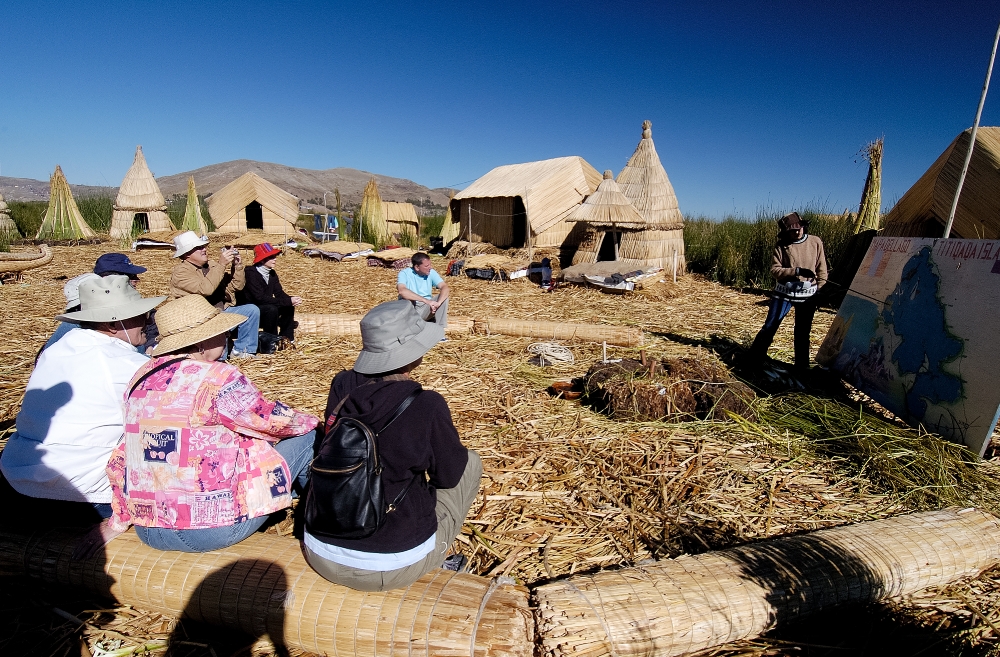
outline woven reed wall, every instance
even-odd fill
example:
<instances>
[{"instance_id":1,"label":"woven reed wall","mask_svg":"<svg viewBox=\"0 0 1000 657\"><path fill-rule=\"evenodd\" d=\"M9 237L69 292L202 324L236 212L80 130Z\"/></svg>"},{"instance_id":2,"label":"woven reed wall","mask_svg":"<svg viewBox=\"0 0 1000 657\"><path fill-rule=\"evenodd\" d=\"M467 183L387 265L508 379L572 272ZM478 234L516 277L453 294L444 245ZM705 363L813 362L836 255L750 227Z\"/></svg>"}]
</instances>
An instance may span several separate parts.
<instances>
[{"instance_id":1,"label":"woven reed wall","mask_svg":"<svg viewBox=\"0 0 1000 657\"><path fill-rule=\"evenodd\" d=\"M606 342L610 344L624 346L642 346L644 336L639 328L605 325L578 324L538 321L529 321L510 319L489 318L475 321L474 329L477 333L492 334L500 334L520 337L591 342Z\"/></svg>"},{"instance_id":2,"label":"woven reed wall","mask_svg":"<svg viewBox=\"0 0 1000 657\"><path fill-rule=\"evenodd\" d=\"M110 229L110 236L117 239L131 237L135 215L140 211L134 210L114 209ZM146 210L149 228L147 232L162 232L173 231L174 227L167 214L160 210Z\"/></svg>"},{"instance_id":3,"label":"woven reed wall","mask_svg":"<svg viewBox=\"0 0 1000 657\"><path fill-rule=\"evenodd\" d=\"M684 274L685 268L683 229L669 230L623 231L621 242L619 248L619 259L628 262L633 262L649 267L660 267L668 272L672 272L674 251L677 251L678 275Z\"/></svg>"},{"instance_id":4,"label":"woven reed wall","mask_svg":"<svg viewBox=\"0 0 1000 657\"><path fill-rule=\"evenodd\" d=\"M501 248L511 248L514 237L513 223L515 219L514 211L515 197L497 197L493 198L470 198L457 201L460 219L459 223L460 231L459 239L476 242L487 242ZM526 221L524 215L520 214L515 218L522 222ZM469 237L470 209L471 207L471 240Z\"/></svg>"},{"instance_id":5,"label":"woven reed wall","mask_svg":"<svg viewBox=\"0 0 1000 657\"><path fill-rule=\"evenodd\" d=\"M39 245L40 253L0 253L0 273L11 273L24 271L42 266L49 263L53 257L53 252L46 244Z\"/></svg>"},{"instance_id":6,"label":"woven reed wall","mask_svg":"<svg viewBox=\"0 0 1000 657\"><path fill-rule=\"evenodd\" d=\"M359 592L324 581L304 562L298 541L259 533L229 549L201 554L156 551L142 544L131 531L108 543L103 558L72 562L73 535L53 531L29 537L0 532L0 572L30 575L52 583L81 586L143 609L238 629L257 636L268 634L275 643L323 655L458 655L531 657L533 626L525 588L472 575L436 570L405 589L379 593Z\"/></svg>"},{"instance_id":7,"label":"woven reed wall","mask_svg":"<svg viewBox=\"0 0 1000 657\"><path fill-rule=\"evenodd\" d=\"M964 576L973 576L1000 562L1000 521L987 513L972 509L944 509L771 540L725 551L682 557L647 566L575 577L536 588L538 629L544 655L637 655L665 657L690 653L759 635L783 621L837 604L873 601L946 584Z\"/></svg>"}]
</instances>

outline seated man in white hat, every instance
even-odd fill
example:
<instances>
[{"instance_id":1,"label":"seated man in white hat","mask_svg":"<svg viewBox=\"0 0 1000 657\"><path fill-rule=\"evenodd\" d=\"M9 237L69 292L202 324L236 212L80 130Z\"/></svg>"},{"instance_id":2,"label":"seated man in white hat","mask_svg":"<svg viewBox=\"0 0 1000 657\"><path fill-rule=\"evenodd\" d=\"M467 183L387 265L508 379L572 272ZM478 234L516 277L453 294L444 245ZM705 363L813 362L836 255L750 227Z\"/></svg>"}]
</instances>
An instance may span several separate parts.
<instances>
[{"instance_id":1,"label":"seated man in white hat","mask_svg":"<svg viewBox=\"0 0 1000 657\"><path fill-rule=\"evenodd\" d=\"M111 510L111 489L105 470L111 453L123 436L124 424L122 405L125 388L137 370L149 359L134 350L141 341L147 314L166 297L143 298L130 284L128 276L111 276L83 281L78 288L81 310L62 314L55 319L77 325L41 354L29 380L13 434L0 455L0 493L6 508L11 508L10 497L21 512L33 502L30 498L62 501L57 517L36 518L52 526L77 513L109 517Z\"/></svg>"},{"instance_id":2,"label":"seated man in white hat","mask_svg":"<svg viewBox=\"0 0 1000 657\"><path fill-rule=\"evenodd\" d=\"M424 354L440 341L445 331L438 324L426 322L408 300L396 300L377 305L361 321L363 348L352 369L338 372L331 385L326 412L326 435L311 466L310 486L304 505L304 556L313 569L325 579L357 590L380 591L406 587L436 568L461 569L465 558L461 555L446 557L478 492L483 467L479 455L462 444L445 400L438 392L423 389L409 374L421 364ZM343 468L343 462L357 462L356 452L344 450L338 439L338 423L348 417L360 421L377 434L378 460L375 476L380 478L382 508L388 507L381 525L360 506L352 504L354 472L365 473L365 468Z\"/></svg>"},{"instance_id":3,"label":"seated man in white hat","mask_svg":"<svg viewBox=\"0 0 1000 657\"><path fill-rule=\"evenodd\" d=\"M236 293L245 287L245 271L237 248L222 248L217 262L210 262L207 250L209 240L205 237L200 237L192 231L187 231L174 238L175 252L172 257L182 260L172 270L170 281L170 300L191 294L197 294L206 298L210 304L225 312L243 315L249 319L239 325L233 348L233 356L244 356L257 354L260 311L254 304L236 305Z\"/></svg>"}]
</instances>

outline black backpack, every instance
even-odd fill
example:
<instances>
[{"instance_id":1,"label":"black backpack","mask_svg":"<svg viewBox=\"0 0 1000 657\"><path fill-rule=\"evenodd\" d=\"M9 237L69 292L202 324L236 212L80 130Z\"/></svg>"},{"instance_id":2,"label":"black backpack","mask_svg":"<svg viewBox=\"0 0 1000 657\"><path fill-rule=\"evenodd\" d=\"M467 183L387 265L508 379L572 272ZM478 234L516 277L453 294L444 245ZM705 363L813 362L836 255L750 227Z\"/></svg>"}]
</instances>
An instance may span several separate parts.
<instances>
[{"instance_id":1,"label":"black backpack","mask_svg":"<svg viewBox=\"0 0 1000 657\"><path fill-rule=\"evenodd\" d=\"M386 516L397 508L416 477L409 482L390 504L384 504L381 476L382 468L380 459L376 432L359 418L337 417L336 422L326 433L311 464L309 488L305 501L304 521L306 530L314 536L338 539L359 539L369 537L383 525ZM418 388L399 405L382 430L388 428L422 391ZM332 415L336 417L349 395L335 407Z\"/></svg>"}]
</instances>

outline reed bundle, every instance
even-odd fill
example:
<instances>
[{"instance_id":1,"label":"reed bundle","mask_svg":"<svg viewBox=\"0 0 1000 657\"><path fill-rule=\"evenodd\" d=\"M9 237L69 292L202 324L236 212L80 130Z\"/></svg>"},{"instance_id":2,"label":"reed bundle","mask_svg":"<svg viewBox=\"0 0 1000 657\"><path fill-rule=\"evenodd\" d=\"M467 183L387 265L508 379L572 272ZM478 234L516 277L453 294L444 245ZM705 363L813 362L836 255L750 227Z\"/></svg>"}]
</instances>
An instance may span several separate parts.
<instances>
[{"instance_id":1,"label":"reed bundle","mask_svg":"<svg viewBox=\"0 0 1000 657\"><path fill-rule=\"evenodd\" d=\"M184 616L191 619L241 630L253 636L269 636L275 643L319 654L469 654L503 657L531 657L533 626L525 588L468 574L460 574L441 569L426 575L408 588L381 593L360 592L325 581L306 564L297 540L259 533L230 548L202 554L157 551L142 544L131 531L108 543L103 555L80 562L70 559L79 535L56 530L29 535L0 532L0 571L22 574L56 584L80 586L122 602L171 617Z\"/></svg>"},{"instance_id":2,"label":"reed bundle","mask_svg":"<svg viewBox=\"0 0 1000 657\"><path fill-rule=\"evenodd\" d=\"M95 233L84 220L77 205L61 167L57 166L50 180L50 195L48 208L43 218L42 222L35 239L68 240L80 240L96 237Z\"/></svg>"},{"instance_id":3,"label":"reed bundle","mask_svg":"<svg viewBox=\"0 0 1000 657\"><path fill-rule=\"evenodd\" d=\"M531 321L512 319L488 318L476 321L475 331L484 334L500 334L512 336L529 337L534 339L600 342L622 346L640 346L643 342L643 335L640 329L628 327L605 325L585 325L543 321Z\"/></svg>"},{"instance_id":4,"label":"reed bundle","mask_svg":"<svg viewBox=\"0 0 1000 657\"><path fill-rule=\"evenodd\" d=\"M475 255L488 254L497 254L503 252L498 247L486 242L471 242L459 240L454 242L447 252L446 257L450 259L466 259Z\"/></svg>"},{"instance_id":5,"label":"reed bundle","mask_svg":"<svg viewBox=\"0 0 1000 657\"><path fill-rule=\"evenodd\" d=\"M39 253L0 253L0 274L17 273L43 266L52 261L53 253L51 249L47 245L43 244L39 246Z\"/></svg>"},{"instance_id":6,"label":"reed bundle","mask_svg":"<svg viewBox=\"0 0 1000 657\"><path fill-rule=\"evenodd\" d=\"M360 206L355 216L355 228L356 234L351 236L359 241L368 242L381 246L385 244L388 237L388 229L383 205L376 180L373 176L365 186Z\"/></svg>"},{"instance_id":7,"label":"reed bundle","mask_svg":"<svg viewBox=\"0 0 1000 657\"><path fill-rule=\"evenodd\" d=\"M686 654L759 635L781 622L834 605L855 602L872 602L973 576L1000 563L1000 524L994 516L974 509L949 509L904 516L777 539L719 552L684 557L647 566L577 577L539 587L535 592L538 603L539 633L545 655L652 655L666 657Z\"/></svg>"},{"instance_id":8,"label":"reed bundle","mask_svg":"<svg viewBox=\"0 0 1000 657\"><path fill-rule=\"evenodd\" d=\"M377 259L389 266L391 266L400 261L409 261L417 251L413 249L405 247L398 247L381 250L369 255L369 258Z\"/></svg>"},{"instance_id":9,"label":"reed bundle","mask_svg":"<svg viewBox=\"0 0 1000 657\"><path fill-rule=\"evenodd\" d=\"M194 177L190 176L188 181L187 204L186 202L185 213L181 224L180 229L186 231L188 230L193 231L199 235L205 235L208 231L207 225L201 213L201 205L197 195Z\"/></svg>"},{"instance_id":10,"label":"reed bundle","mask_svg":"<svg viewBox=\"0 0 1000 657\"><path fill-rule=\"evenodd\" d=\"M500 254L480 254L468 258L465 262L464 268L469 269L487 269L495 272L502 273L507 276L515 271L526 268L529 264L526 259L516 259Z\"/></svg>"},{"instance_id":11,"label":"reed bundle","mask_svg":"<svg viewBox=\"0 0 1000 657\"><path fill-rule=\"evenodd\" d=\"M866 146L863 152L869 163L868 171L857 216L854 223L854 234L867 230L879 230L881 226L881 184L882 168L883 138L879 138Z\"/></svg>"}]
</instances>

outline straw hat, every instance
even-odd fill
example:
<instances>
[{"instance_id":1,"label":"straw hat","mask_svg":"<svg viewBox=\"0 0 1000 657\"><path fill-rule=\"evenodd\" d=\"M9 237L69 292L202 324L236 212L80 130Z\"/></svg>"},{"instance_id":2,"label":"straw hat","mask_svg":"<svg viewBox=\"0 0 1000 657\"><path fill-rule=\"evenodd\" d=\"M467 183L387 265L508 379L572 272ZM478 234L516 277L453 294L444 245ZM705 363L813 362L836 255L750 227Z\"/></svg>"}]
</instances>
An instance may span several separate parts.
<instances>
[{"instance_id":1,"label":"straw hat","mask_svg":"<svg viewBox=\"0 0 1000 657\"><path fill-rule=\"evenodd\" d=\"M259 264L270 257L279 255L281 254L281 250L272 246L271 244L266 242L256 245L254 248L254 258L253 265L255 266Z\"/></svg>"},{"instance_id":2,"label":"straw hat","mask_svg":"<svg viewBox=\"0 0 1000 657\"><path fill-rule=\"evenodd\" d=\"M56 316L56 320L67 322L103 322L123 320L145 314L165 300L166 296L144 298L130 285L128 276L120 275L110 275L105 277L88 280L79 283L79 302L82 310Z\"/></svg>"},{"instance_id":3,"label":"straw hat","mask_svg":"<svg viewBox=\"0 0 1000 657\"><path fill-rule=\"evenodd\" d=\"M159 341L151 354L158 356L184 348L229 331L245 321L245 316L233 313L224 313L212 305L201 295L194 294L184 296L169 302L157 311L155 320L159 334Z\"/></svg>"},{"instance_id":4,"label":"straw hat","mask_svg":"<svg viewBox=\"0 0 1000 657\"><path fill-rule=\"evenodd\" d=\"M197 248L207 245L209 242L208 238L204 236L199 237L195 232L190 230L177 235L173 240L175 247L175 252L172 257L178 258Z\"/></svg>"},{"instance_id":5,"label":"straw hat","mask_svg":"<svg viewBox=\"0 0 1000 657\"><path fill-rule=\"evenodd\" d=\"M383 302L370 310L360 322L363 347L352 369L363 374L377 374L395 370L419 359L444 337L444 329L437 324L424 321L411 302L406 300Z\"/></svg>"}]
</instances>

